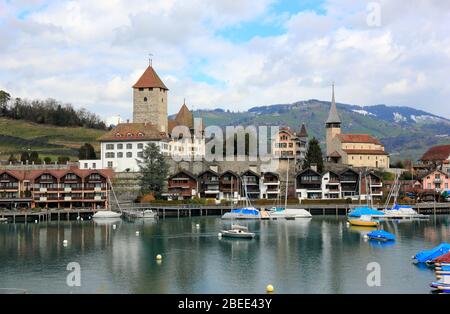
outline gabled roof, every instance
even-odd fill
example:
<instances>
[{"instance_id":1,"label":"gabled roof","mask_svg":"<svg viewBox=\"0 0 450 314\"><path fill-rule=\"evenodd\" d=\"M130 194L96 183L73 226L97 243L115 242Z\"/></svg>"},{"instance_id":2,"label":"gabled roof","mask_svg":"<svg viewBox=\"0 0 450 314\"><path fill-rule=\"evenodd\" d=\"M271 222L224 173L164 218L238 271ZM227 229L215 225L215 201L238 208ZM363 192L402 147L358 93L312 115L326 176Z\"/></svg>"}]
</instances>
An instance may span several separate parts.
<instances>
[{"instance_id":1,"label":"gabled roof","mask_svg":"<svg viewBox=\"0 0 450 314\"><path fill-rule=\"evenodd\" d=\"M230 174L238 178L239 180L239 175L231 170L226 170L226 171L220 174L220 178L227 174Z\"/></svg>"},{"instance_id":2,"label":"gabled roof","mask_svg":"<svg viewBox=\"0 0 450 314\"><path fill-rule=\"evenodd\" d=\"M110 169L87 169L72 168L68 169L60 169L56 170L52 169L32 170L12 170L0 171L0 174L7 173L12 176L19 180L34 180L44 174L48 174L58 179L63 177L68 174L75 174L81 178L85 178L92 174L99 174L105 178L109 177L113 177L113 171Z\"/></svg>"},{"instance_id":3,"label":"gabled roof","mask_svg":"<svg viewBox=\"0 0 450 314\"><path fill-rule=\"evenodd\" d=\"M320 176L321 177L322 177L322 173L321 175L318 171L316 171L311 168L306 168L308 169L305 169L301 171L296 174L296 177L300 176L307 172L312 172Z\"/></svg>"},{"instance_id":4,"label":"gabled roof","mask_svg":"<svg viewBox=\"0 0 450 314\"><path fill-rule=\"evenodd\" d=\"M267 175L272 175L276 177L277 178L279 178L279 174L274 172L264 172L263 175L264 178L266 174Z\"/></svg>"},{"instance_id":5,"label":"gabled roof","mask_svg":"<svg viewBox=\"0 0 450 314\"><path fill-rule=\"evenodd\" d=\"M340 175L345 174L343 173L349 172L349 171L354 173L355 174L359 176L359 173L354 170L350 168L348 168L343 170L338 174Z\"/></svg>"},{"instance_id":6,"label":"gabled roof","mask_svg":"<svg viewBox=\"0 0 450 314\"><path fill-rule=\"evenodd\" d=\"M110 131L104 135L99 138L99 142L116 141L147 140L161 140L167 137L166 132L160 132L156 126L148 123L120 123Z\"/></svg>"},{"instance_id":7,"label":"gabled roof","mask_svg":"<svg viewBox=\"0 0 450 314\"><path fill-rule=\"evenodd\" d=\"M342 151L344 151L348 154L353 155L351 154L364 155L388 155L388 153L382 150L378 150L360 149L345 149Z\"/></svg>"},{"instance_id":8,"label":"gabled roof","mask_svg":"<svg viewBox=\"0 0 450 314\"><path fill-rule=\"evenodd\" d=\"M441 145L437 146L434 146L428 149L425 153L420 159L422 161L440 161L448 159L450 156L450 145Z\"/></svg>"},{"instance_id":9,"label":"gabled roof","mask_svg":"<svg viewBox=\"0 0 450 314\"><path fill-rule=\"evenodd\" d=\"M185 126L189 128L189 129L193 129L194 127L194 120L192 112L189 110L185 103L183 103L183 104L176 116L173 120L169 119L168 122L168 128L170 134L175 126Z\"/></svg>"},{"instance_id":10,"label":"gabled roof","mask_svg":"<svg viewBox=\"0 0 450 314\"><path fill-rule=\"evenodd\" d=\"M435 170L430 171L426 174L421 177L420 179L422 179L437 172L438 172L447 177L448 175L449 177L449 174L444 172L444 171L437 169L433 169Z\"/></svg>"},{"instance_id":11,"label":"gabled roof","mask_svg":"<svg viewBox=\"0 0 450 314\"><path fill-rule=\"evenodd\" d=\"M341 142L346 143L370 143L374 144L381 145L381 144L378 139L375 138L370 135L366 134L337 134L338 138Z\"/></svg>"},{"instance_id":12,"label":"gabled roof","mask_svg":"<svg viewBox=\"0 0 450 314\"><path fill-rule=\"evenodd\" d=\"M133 88L160 88L165 90L169 90L168 89L151 66L149 66L142 75L139 79L133 86Z\"/></svg>"},{"instance_id":13,"label":"gabled roof","mask_svg":"<svg viewBox=\"0 0 450 314\"><path fill-rule=\"evenodd\" d=\"M208 170L203 171L197 175L199 176L197 177L200 177L204 175L206 173L210 173L218 177L219 177L219 174L216 172L210 169L206 169Z\"/></svg>"},{"instance_id":14,"label":"gabled roof","mask_svg":"<svg viewBox=\"0 0 450 314\"><path fill-rule=\"evenodd\" d=\"M260 175L253 171L249 169L245 171L240 175L243 176L248 174L252 175L257 176L259 179Z\"/></svg>"},{"instance_id":15,"label":"gabled roof","mask_svg":"<svg viewBox=\"0 0 450 314\"><path fill-rule=\"evenodd\" d=\"M342 156L336 151L332 151L334 152L330 153L328 157L340 158Z\"/></svg>"},{"instance_id":16,"label":"gabled roof","mask_svg":"<svg viewBox=\"0 0 450 314\"><path fill-rule=\"evenodd\" d=\"M170 176L169 175L169 179L171 179L180 175L180 174L184 174L189 177L195 180L197 180L197 176L194 175L194 174L187 170L183 169L182 169L178 171L174 174Z\"/></svg>"},{"instance_id":17,"label":"gabled roof","mask_svg":"<svg viewBox=\"0 0 450 314\"><path fill-rule=\"evenodd\" d=\"M341 123L341 120L339 115L337 111L335 100L334 89L334 83L332 86L332 99L329 113L328 117L326 121L327 125L329 123Z\"/></svg>"}]
</instances>

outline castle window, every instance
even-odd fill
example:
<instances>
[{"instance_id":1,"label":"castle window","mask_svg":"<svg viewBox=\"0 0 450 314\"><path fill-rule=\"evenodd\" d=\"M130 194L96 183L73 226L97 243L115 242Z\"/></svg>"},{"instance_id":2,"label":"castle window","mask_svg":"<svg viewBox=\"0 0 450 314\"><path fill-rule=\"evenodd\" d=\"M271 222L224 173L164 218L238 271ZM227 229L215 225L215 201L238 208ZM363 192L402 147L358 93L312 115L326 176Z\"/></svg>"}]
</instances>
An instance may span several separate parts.
<instances>
[{"instance_id":1,"label":"castle window","mask_svg":"<svg viewBox=\"0 0 450 314\"><path fill-rule=\"evenodd\" d=\"M113 162L112 161L108 161L107 166L107 167L112 168L113 166Z\"/></svg>"},{"instance_id":2,"label":"castle window","mask_svg":"<svg viewBox=\"0 0 450 314\"><path fill-rule=\"evenodd\" d=\"M147 97L144 97L144 102L147 102Z\"/></svg>"},{"instance_id":3,"label":"castle window","mask_svg":"<svg viewBox=\"0 0 450 314\"><path fill-rule=\"evenodd\" d=\"M153 91L153 88L150 88L147 90L152 91Z\"/></svg>"},{"instance_id":4,"label":"castle window","mask_svg":"<svg viewBox=\"0 0 450 314\"><path fill-rule=\"evenodd\" d=\"M117 144L117 149L123 149L123 144Z\"/></svg>"},{"instance_id":5,"label":"castle window","mask_svg":"<svg viewBox=\"0 0 450 314\"><path fill-rule=\"evenodd\" d=\"M114 144L106 144L106 150L113 150L114 148Z\"/></svg>"},{"instance_id":6,"label":"castle window","mask_svg":"<svg viewBox=\"0 0 450 314\"><path fill-rule=\"evenodd\" d=\"M122 152L118 152L117 154L117 158L123 158L123 153Z\"/></svg>"},{"instance_id":7,"label":"castle window","mask_svg":"<svg viewBox=\"0 0 450 314\"><path fill-rule=\"evenodd\" d=\"M109 152L105 154L105 157L108 158L114 158L115 156L116 155L112 152Z\"/></svg>"},{"instance_id":8,"label":"castle window","mask_svg":"<svg viewBox=\"0 0 450 314\"><path fill-rule=\"evenodd\" d=\"M132 158L132 152L127 152L126 155L127 158Z\"/></svg>"},{"instance_id":9,"label":"castle window","mask_svg":"<svg viewBox=\"0 0 450 314\"><path fill-rule=\"evenodd\" d=\"M126 145L127 150L128 149L132 149L132 145L133 144L129 143L127 144Z\"/></svg>"},{"instance_id":10,"label":"castle window","mask_svg":"<svg viewBox=\"0 0 450 314\"><path fill-rule=\"evenodd\" d=\"M137 148L139 149L143 149L143 144L142 143L138 143Z\"/></svg>"},{"instance_id":11,"label":"castle window","mask_svg":"<svg viewBox=\"0 0 450 314\"><path fill-rule=\"evenodd\" d=\"M139 88L139 91L144 91L144 88Z\"/></svg>"}]
</instances>

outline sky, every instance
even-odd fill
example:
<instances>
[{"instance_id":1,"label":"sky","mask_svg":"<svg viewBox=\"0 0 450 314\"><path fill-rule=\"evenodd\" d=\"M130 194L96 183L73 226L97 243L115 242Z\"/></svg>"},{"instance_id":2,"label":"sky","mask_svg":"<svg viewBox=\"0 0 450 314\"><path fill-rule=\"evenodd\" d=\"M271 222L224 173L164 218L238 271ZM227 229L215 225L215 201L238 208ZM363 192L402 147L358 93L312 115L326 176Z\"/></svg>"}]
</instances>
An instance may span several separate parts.
<instances>
[{"instance_id":1,"label":"sky","mask_svg":"<svg viewBox=\"0 0 450 314\"><path fill-rule=\"evenodd\" d=\"M213 0L83 0L75 1L53 0L0 0L0 89L6 90L14 97L33 99L53 98L96 113L104 118L119 115L124 119L132 117L132 86L148 65L150 53L154 67L169 89L169 113L177 112L184 100L190 109L213 109L218 108L242 111L255 106L286 103L310 99L331 100L331 84L335 81L337 102L364 105L386 104L412 107L450 118L450 1L432 0L383 0L375 1L353 0Z\"/></svg>"}]
</instances>

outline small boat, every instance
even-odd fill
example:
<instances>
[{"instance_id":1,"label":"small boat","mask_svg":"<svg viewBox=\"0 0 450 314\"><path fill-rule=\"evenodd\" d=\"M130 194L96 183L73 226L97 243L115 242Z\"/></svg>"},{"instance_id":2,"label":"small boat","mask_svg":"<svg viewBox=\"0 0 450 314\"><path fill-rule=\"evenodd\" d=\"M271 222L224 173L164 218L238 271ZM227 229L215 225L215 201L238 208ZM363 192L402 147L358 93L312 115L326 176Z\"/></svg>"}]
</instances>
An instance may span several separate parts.
<instances>
[{"instance_id":1,"label":"small boat","mask_svg":"<svg viewBox=\"0 0 450 314\"><path fill-rule=\"evenodd\" d=\"M8 218L0 218L0 223L4 223L8 222Z\"/></svg>"},{"instance_id":2,"label":"small boat","mask_svg":"<svg viewBox=\"0 0 450 314\"><path fill-rule=\"evenodd\" d=\"M218 234L220 238L221 237L240 238L253 238L255 237L255 233L249 232L247 227L240 225L234 225L233 223L231 230L223 230Z\"/></svg>"},{"instance_id":3,"label":"small boat","mask_svg":"<svg viewBox=\"0 0 450 314\"><path fill-rule=\"evenodd\" d=\"M440 256L444 255L450 251L450 244L448 243L441 243L441 244L431 249L423 251L418 253L412 257L415 261L417 263L421 263L434 264L432 261Z\"/></svg>"},{"instance_id":4,"label":"small boat","mask_svg":"<svg viewBox=\"0 0 450 314\"><path fill-rule=\"evenodd\" d=\"M442 255L432 260L432 263L437 264L435 263L442 264L446 264L450 263L450 252L447 253Z\"/></svg>"},{"instance_id":5,"label":"small boat","mask_svg":"<svg viewBox=\"0 0 450 314\"><path fill-rule=\"evenodd\" d=\"M362 216L382 217L382 216L386 215L384 213L375 209L368 207L356 207L358 208L354 208L353 210L349 212L348 217L354 218L358 218Z\"/></svg>"},{"instance_id":6,"label":"small boat","mask_svg":"<svg viewBox=\"0 0 450 314\"><path fill-rule=\"evenodd\" d=\"M101 210L97 212L91 217L95 219L112 218L118 218L122 216L122 213L118 212L111 211L107 210Z\"/></svg>"},{"instance_id":7,"label":"small boat","mask_svg":"<svg viewBox=\"0 0 450 314\"><path fill-rule=\"evenodd\" d=\"M274 207L269 210L269 215L270 219L278 219L283 218L287 219L308 218L312 218L312 216L309 212L304 209L294 208L290 208Z\"/></svg>"},{"instance_id":8,"label":"small boat","mask_svg":"<svg viewBox=\"0 0 450 314\"><path fill-rule=\"evenodd\" d=\"M149 209L145 209L147 210L141 210L127 211L125 212L126 216L128 216L132 218L150 218L152 219L157 218L157 212Z\"/></svg>"},{"instance_id":9,"label":"small boat","mask_svg":"<svg viewBox=\"0 0 450 314\"><path fill-rule=\"evenodd\" d=\"M387 242L388 241L395 241L395 235L390 233L383 230L377 230L370 232L366 235L370 238L368 239L374 240Z\"/></svg>"},{"instance_id":10,"label":"small boat","mask_svg":"<svg viewBox=\"0 0 450 314\"><path fill-rule=\"evenodd\" d=\"M377 227L379 223L378 221L372 219L372 216L368 215L363 215L358 219L349 219L348 222L353 226L372 227Z\"/></svg>"},{"instance_id":11,"label":"small boat","mask_svg":"<svg viewBox=\"0 0 450 314\"><path fill-rule=\"evenodd\" d=\"M242 208L234 209L230 212L225 213L222 217L222 219L261 219L261 214L259 210L253 207L244 207L246 208Z\"/></svg>"},{"instance_id":12,"label":"small boat","mask_svg":"<svg viewBox=\"0 0 450 314\"><path fill-rule=\"evenodd\" d=\"M429 217L430 216L417 213L411 206L407 205L403 205L393 204L395 205L391 208L383 210L384 215L383 218L390 219L429 219Z\"/></svg>"}]
</instances>

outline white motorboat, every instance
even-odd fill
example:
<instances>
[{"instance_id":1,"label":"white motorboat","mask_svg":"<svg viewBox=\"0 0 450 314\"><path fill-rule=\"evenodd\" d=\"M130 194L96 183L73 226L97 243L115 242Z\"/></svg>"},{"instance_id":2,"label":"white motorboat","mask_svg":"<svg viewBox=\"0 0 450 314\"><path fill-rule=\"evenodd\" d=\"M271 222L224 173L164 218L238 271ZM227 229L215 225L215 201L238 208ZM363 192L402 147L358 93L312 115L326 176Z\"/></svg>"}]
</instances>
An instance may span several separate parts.
<instances>
[{"instance_id":1,"label":"white motorboat","mask_svg":"<svg viewBox=\"0 0 450 314\"><path fill-rule=\"evenodd\" d=\"M304 209L296 208L286 208L274 207L269 211L269 215L270 219L283 219L281 218L287 219L308 218L312 218L312 216L309 212Z\"/></svg>"},{"instance_id":2,"label":"white motorboat","mask_svg":"<svg viewBox=\"0 0 450 314\"><path fill-rule=\"evenodd\" d=\"M141 211L138 210L134 211L128 213L129 216L135 218L148 218L153 219L157 218L157 212L149 209Z\"/></svg>"},{"instance_id":3,"label":"white motorboat","mask_svg":"<svg viewBox=\"0 0 450 314\"><path fill-rule=\"evenodd\" d=\"M108 210L100 210L96 213L91 217L95 219L114 218L120 218L122 215L122 213Z\"/></svg>"},{"instance_id":4,"label":"white motorboat","mask_svg":"<svg viewBox=\"0 0 450 314\"><path fill-rule=\"evenodd\" d=\"M218 234L220 238L221 237L240 238L245 238L250 239L255 237L255 233L249 232L247 227L240 225L232 225L232 229L230 230L223 230Z\"/></svg>"}]
</instances>

